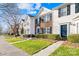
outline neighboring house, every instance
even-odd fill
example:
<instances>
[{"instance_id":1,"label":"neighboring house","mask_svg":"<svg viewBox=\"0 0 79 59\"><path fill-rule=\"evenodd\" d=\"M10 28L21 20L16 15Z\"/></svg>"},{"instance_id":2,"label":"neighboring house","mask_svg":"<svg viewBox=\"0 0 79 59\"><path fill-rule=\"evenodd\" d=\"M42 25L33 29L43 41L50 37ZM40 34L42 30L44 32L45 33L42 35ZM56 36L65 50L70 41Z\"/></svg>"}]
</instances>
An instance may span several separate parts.
<instances>
[{"instance_id":1,"label":"neighboring house","mask_svg":"<svg viewBox=\"0 0 79 59\"><path fill-rule=\"evenodd\" d=\"M44 7L42 7L37 15L36 14L35 21L35 34L52 34L52 22L53 24L52 19L52 15L51 10L48 9Z\"/></svg>"},{"instance_id":2,"label":"neighboring house","mask_svg":"<svg viewBox=\"0 0 79 59\"><path fill-rule=\"evenodd\" d=\"M53 19L53 29L52 34L59 34L63 37L65 37L71 34L79 34L79 3L67 3L63 4L53 9L52 10L53 15L52 13L53 17L52 21Z\"/></svg>"},{"instance_id":3,"label":"neighboring house","mask_svg":"<svg viewBox=\"0 0 79 59\"><path fill-rule=\"evenodd\" d=\"M35 34L34 25L35 24L34 21L33 17L32 17L28 15L22 15L21 18L21 20L19 32L21 34L25 34L23 35L28 34L26 35L31 34Z\"/></svg>"}]
</instances>

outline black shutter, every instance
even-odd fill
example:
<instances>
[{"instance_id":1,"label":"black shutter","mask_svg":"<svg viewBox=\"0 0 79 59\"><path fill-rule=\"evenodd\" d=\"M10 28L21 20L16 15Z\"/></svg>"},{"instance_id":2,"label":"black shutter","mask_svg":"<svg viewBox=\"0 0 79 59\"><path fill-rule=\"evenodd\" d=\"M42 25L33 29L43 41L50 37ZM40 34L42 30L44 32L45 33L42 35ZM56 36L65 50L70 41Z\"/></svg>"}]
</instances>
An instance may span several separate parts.
<instances>
[{"instance_id":1,"label":"black shutter","mask_svg":"<svg viewBox=\"0 0 79 59\"><path fill-rule=\"evenodd\" d=\"M70 15L70 5L67 5L67 15Z\"/></svg>"},{"instance_id":2,"label":"black shutter","mask_svg":"<svg viewBox=\"0 0 79 59\"><path fill-rule=\"evenodd\" d=\"M61 9L59 9L58 12L58 16L61 17Z\"/></svg>"},{"instance_id":3,"label":"black shutter","mask_svg":"<svg viewBox=\"0 0 79 59\"><path fill-rule=\"evenodd\" d=\"M75 3L75 13L78 13L79 11L79 3Z\"/></svg>"}]
</instances>

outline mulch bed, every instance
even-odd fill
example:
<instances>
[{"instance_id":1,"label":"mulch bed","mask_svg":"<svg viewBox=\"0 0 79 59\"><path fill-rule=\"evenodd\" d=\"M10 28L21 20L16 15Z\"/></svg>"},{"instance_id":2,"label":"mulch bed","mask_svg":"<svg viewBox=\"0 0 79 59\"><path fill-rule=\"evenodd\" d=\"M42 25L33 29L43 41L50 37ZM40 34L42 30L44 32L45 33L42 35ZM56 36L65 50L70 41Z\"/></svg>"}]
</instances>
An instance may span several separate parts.
<instances>
[{"instance_id":1,"label":"mulch bed","mask_svg":"<svg viewBox=\"0 0 79 59\"><path fill-rule=\"evenodd\" d=\"M63 45L73 48L79 48L79 43L74 43L67 41L66 40L63 44Z\"/></svg>"}]
</instances>

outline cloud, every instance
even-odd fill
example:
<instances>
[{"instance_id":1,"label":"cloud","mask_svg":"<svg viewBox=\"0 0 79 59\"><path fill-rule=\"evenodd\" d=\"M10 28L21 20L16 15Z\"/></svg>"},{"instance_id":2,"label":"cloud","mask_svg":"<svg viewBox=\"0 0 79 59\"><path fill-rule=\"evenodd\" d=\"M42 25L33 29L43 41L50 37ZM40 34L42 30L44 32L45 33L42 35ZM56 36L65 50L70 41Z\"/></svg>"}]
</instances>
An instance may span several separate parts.
<instances>
[{"instance_id":1,"label":"cloud","mask_svg":"<svg viewBox=\"0 0 79 59\"><path fill-rule=\"evenodd\" d=\"M38 10L41 6L41 4L39 3L34 4L36 3L19 3L18 6L19 9L23 9L32 10L36 10L34 9Z\"/></svg>"},{"instance_id":2,"label":"cloud","mask_svg":"<svg viewBox=\"0 0 79 59\"><path fill-rule=\"evenodd\" d=\"M41 6L41 4L39 3L19 3L18 6L19 9L26 9L27 10L27 14L34 14L38 12L35 10L39 10Z\"/></svg>"},{"instance_id":3,"label":"cloud","mask_svg":"<svg viewBox=\"0 0 79 59\"><path fill-rule=\"evenodd\" d=\"M26 3L28 4L23 3L19 3L21 4L18 4L18 8L21 9L26 9L31 10L31 9L33 5L34 4Z\"/></svg>"},{"instance_id":4,"label":"cloud","mask_svg":"<svg viewBox=\"0 0 79 59\"><path fill-rule=\"evenodd\" d=\"M36 14L38 12L34 11L29 11L31 12L27 12L27 14Z\"/></svg>"},{"instance_id":5,"label":"cloud","mask_svg":"<svg viewBox=\"0 0 79 59\"><path fill-rule=\"evenodd\" d=\"M40 9L41 5L40 3L37 3L35 7L35 9L38 9L36 10Z\"/></svg>"}]
</instances>

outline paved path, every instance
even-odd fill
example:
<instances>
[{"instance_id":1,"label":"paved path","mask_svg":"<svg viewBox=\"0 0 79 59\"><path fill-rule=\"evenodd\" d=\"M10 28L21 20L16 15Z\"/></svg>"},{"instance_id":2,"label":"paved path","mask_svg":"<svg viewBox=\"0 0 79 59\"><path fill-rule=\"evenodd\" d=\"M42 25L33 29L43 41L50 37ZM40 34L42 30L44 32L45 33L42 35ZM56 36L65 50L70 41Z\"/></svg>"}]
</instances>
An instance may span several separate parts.
<instances>
[{"instance_id":1,"label":"paved path","mask_svg":"<svg viewBox=\"0 0 79 59\"><path fill-rule=\"evenodd\" d=\"M60 47L60 45L61 45L65 42L63 41L59 41L51 45L37 53L32 56L47 56L54 52L56 49Z\"/></svg>"},{"instance_id":2,"label":"paved path","mask_svg":"<svg viewBox=\"0 0 79 59\"><path fill-rule=\"evenodd\" d=\"M0 36L0 56L28 56L28 54L21 50L12 45L11 45L5 41L3 36Z\"/></svg>"}]
</instances>

